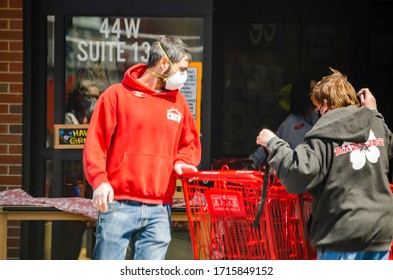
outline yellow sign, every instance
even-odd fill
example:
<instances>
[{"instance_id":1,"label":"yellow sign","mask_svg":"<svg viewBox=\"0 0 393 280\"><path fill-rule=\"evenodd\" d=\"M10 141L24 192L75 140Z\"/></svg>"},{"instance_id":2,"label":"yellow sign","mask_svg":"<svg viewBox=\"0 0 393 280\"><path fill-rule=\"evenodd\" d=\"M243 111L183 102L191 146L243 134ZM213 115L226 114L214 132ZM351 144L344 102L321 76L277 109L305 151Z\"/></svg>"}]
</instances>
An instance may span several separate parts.
<instances>
[{"instance_id":1,"label":"yellow sign","mask_svg":"<svg viewBox=\"0 0 393 280\"><path fill-rule=\"evenodd\" d=\"M54 140L54 149L82 149L85 143L86 137L87 135L88 125L54 125L54 131L55 129L54 135L55 139Z\"/></svg>"},{"instance_id":2,"label":"yellow sign","mask_svg":"<svg viewBox=\"0 0 393 280\"><path fill-rule=\"evenodd\" d=\"M191 62L188 67L187 72L188 77L186 82L180 91L186 98L195 120L198 131L200 132L201 110L201 97L202 75L202 62Z\"/></svg>"}]
</instances>

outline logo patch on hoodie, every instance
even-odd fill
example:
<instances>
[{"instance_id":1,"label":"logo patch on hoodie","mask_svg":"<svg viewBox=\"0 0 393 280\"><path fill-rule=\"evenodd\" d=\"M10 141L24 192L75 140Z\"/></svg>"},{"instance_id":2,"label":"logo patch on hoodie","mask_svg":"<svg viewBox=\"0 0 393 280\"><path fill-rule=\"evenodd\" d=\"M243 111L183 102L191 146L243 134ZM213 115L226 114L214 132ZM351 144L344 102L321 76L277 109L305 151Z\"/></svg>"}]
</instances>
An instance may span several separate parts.
<instances>
[{"instance_id":1,"label":"logo patch on hoodie","mask_svg":"<svg viewBox=\"0 0 393 280\"><path fill-rule=\"evenodd\" d=\"M182 118L182 116L180 112L176 109L172 107L171 109L167 110L167 119L169 120L176 121L177 123L181 123L180 122Z\"/></svg>"},{"instance_id":2,"label":"logo patch on hoodie","mask_svg":"<svg viewBox=\"0 0 393 280\"><path fill-rule=\"evenodd\" d=\"M365 164L367 159L370 163L376 163L380 156L380 152L377 146L384 146L384 138L376 138L371 129L368 140L368 141L364 143L355 143L345 142L339 147L335 148L335 154L336 156L350 152L350 160L352 164L352 168L356 170L360 170Z\"/></svg>"},{"instance_id":3,"label":"logo patch on hoodie","mask_svg":"<svg viewBox=\"0 0 393 280\"><path fill-rule=\"evenodd\" d=\"M137 91L131 91L132 94L137 97L144 98L146 97L146 93Z\"/></svg>"}]
</instances>

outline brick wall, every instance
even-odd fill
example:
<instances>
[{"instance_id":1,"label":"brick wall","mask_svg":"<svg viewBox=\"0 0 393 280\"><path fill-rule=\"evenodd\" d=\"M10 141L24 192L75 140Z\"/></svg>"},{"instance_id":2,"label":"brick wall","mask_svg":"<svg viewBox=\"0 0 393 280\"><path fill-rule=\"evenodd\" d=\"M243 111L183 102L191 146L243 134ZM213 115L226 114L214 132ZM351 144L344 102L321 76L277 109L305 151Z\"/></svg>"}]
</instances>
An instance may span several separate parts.
<instances>
[{"instance_id":1,"label":"brick wall","mask_svg":"<svg viewBox=\"0 0 393 280\"><path fill-rule=\"evenodd\" d=\"M21 188L22 178L22 116L23 94L23 0L0 0L0 191L16 188ZM7 253L8 259L19 259L20 255L20 221L10 221L8 224L8 232Z\"/></svg>"}]
</instances>

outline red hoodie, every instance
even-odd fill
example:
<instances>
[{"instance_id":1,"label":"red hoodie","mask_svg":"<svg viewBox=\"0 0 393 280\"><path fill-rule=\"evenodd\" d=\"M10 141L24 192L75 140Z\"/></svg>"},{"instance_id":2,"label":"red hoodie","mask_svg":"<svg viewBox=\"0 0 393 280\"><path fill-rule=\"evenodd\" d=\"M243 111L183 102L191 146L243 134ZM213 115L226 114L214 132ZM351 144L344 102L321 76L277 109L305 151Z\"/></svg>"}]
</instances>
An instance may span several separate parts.
<instances>
[{"instance_id":1,"label":"red hoodie","mask_svg":"<svg viewBox=\"0 0 393 280\"><path fill-rule=\"evenodd\" d=\"M110 86L100 97L96 105L91 119L83 152L83 160L86 177L90 185L95 189L103 183L108 182L114 188L114 200L132 200L151 204L172 203L176 185L176 178L173 167L176 162L182 162L197 166L201 159L201 145L199 136L192 113L184 96L178 90L157 92L143 85L137 80L146 71L147 65L139 64L128 69L122 82Z\"/></svg>"}]
</instances>

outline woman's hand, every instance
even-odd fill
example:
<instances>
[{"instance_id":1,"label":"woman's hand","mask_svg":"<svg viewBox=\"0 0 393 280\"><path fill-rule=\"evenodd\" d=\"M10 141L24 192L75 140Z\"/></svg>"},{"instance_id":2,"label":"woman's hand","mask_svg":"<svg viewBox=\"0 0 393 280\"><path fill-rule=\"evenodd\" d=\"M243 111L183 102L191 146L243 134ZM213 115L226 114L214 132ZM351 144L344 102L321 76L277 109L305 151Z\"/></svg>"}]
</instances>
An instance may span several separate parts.
<instances>
[{"instance_id":1,"label":"woman's hand","mask_svg":"<svg viewBox=\"0 0 393 280\"><path fill-rule=\"evenodd\" d=\"M361 106L364 106L370 108L375 108L376 110L377 106L376 100L375 98L368 88L363 88L357 93L357 97L359 98Z\"/></svg>"},{"instance_id":2,"label":"woman's hand","mask_svg":"<svg viewBox=\"0 0 393 280\"><path fill-rule=\"evenodd\" d=\"M263 129L259 134L256 139L256 143L265 147L266 147L267 142L272 138L276 136L271 130L267 129Z\"/></svg>"}]
</instances>

